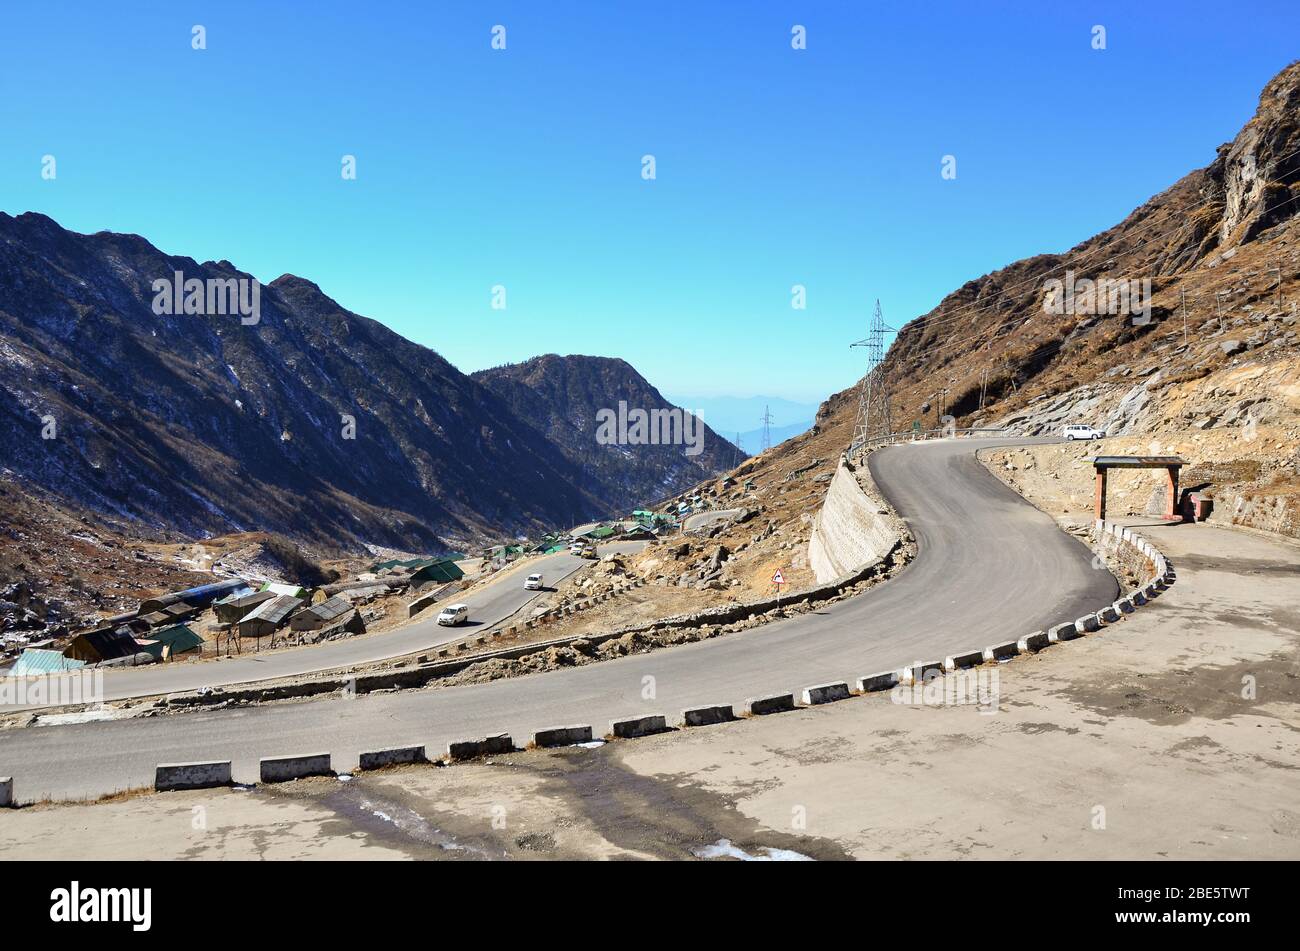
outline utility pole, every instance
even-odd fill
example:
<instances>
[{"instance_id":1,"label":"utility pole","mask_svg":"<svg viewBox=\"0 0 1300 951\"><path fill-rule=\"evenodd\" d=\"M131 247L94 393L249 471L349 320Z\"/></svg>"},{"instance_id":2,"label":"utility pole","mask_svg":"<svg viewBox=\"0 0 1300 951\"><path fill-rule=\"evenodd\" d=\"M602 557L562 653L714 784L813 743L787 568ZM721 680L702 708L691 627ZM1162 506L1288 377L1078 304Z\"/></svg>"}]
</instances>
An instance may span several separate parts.
<instances>
[{"instance_id":1,"label":"utility pole","mask_svg":"<svg viewBox=\"0 0 1300 951\"><path fill-rule=\"evenodd\" d=\"M987 388L988 370L987 366L981 370L981 383L979 405L981 412L984 407Z\"/></svg>"},{"instance_id":2,"label":"utility pole","mask_svg":"<svg viewBox=\"0 0 1300 951\"><path fill-rule=\"evenodd\" d=\"M935 400L936 408L936 422L940 422L942 417L946 412L946 399L950 389L943 387L931 396Z\"/></svg>"},{"instance_id":3,"label":"utility pole","mask_svg":"<svg viewBox=\"0 0 1300 951\"><path fill-rule=\"evenodd\" d=\"M770 406L765 405L765 412L761 420L763 423L762 449L763 453L771 448L771 442L770 427L772 420L770 413Z\"/></svg>"},{"instance_id":4,"label":"utility pole","mask_svg":"<svg viewBox=\"0 0 1300 951\"><path fill-rule=\"evenodd\" d=\"M859 404L853 435L849 449L850 454L865 443L878 429L882 435L890 433L889 397L883 362L886 350L884 338L885 334L896 330L884 323L879 300L877 298L868 336L852 344L851 347L864 347L867 351L867 372L862 381L859 392Z\"/></svg>"},{"instance_id":5,"label":"utility pole","mask_svg":"<svg viewBox=\"0 0 1300 951\"><path fill-rule=\"evenodd\" d=\"M1282 304L1281 293L1283 276L1281 260L1279 259L1276 267L1278 278L1275 295L1275 300L1276 306L1280 308Z\"/></svg>"}]
</instances>

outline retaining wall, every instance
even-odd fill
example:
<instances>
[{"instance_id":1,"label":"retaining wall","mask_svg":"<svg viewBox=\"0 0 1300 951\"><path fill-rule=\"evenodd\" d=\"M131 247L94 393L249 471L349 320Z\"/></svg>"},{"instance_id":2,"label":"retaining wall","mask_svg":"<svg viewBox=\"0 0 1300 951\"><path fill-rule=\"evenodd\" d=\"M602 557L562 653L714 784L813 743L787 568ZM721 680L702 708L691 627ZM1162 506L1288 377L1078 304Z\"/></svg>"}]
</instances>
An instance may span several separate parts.
<instances>
[{"instance_id":1,"label":"retaining wall","mask_svg":"<svg viewBox=\"0 0 1300 951\"><path fill-rule=\"evenodd\" d=\"M816 516L808 548L809 563L819 583L825 583L883 558L902 540L901 525L884 502L868 494L859 478L859 474L851 464L842 459L831 481L821 508Z\"/></svg>"}]
</instances>

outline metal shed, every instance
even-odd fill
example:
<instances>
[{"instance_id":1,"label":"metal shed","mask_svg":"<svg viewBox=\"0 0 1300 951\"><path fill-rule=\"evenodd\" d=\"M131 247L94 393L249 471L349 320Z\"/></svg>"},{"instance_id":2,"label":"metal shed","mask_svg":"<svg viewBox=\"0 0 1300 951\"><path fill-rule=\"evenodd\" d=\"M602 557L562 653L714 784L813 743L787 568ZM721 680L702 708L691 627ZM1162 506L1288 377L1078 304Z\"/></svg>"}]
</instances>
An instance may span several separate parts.
<instances>
[{"instance_id":1,"label":"metal shed","mask_svg":"<svg viewBox=\"0 0 1300 951\"><path fill-rule=\"evenodd\" d=\"M238 578L232 578L141 601L138 614L148 614L183 601L196 608L206 607L216 600L243 588L251 589L247 582Z\"/></svg>"},{"instance_id":2,"label":"metal shed","mask_svg":"<svg viewBox=\"0 0 1300 951\"><path fill-rule=\"evenodd\" d=\"M220 622L228 624L236 623L242 620L259 605L276 597L275 593L263 591L225 598L213 604L214 613Z\"/></svg>"},{"instance_id":3,"label":"metal shed","mask_svg":"<svg viewBox=\"0 0 1300 951\"><path fill-rule=\"evenodd\" d=\"M335 596L319 604L306 608L294 615L290 623L291 629L297 631L306 631L317 630L330 624L354 609L352 604L344 598Z\"/></svg>"},{"instance_id":4,"label":"metal shed","mask_svg":"<svg viewBox=\"0 0 1300 951\"><path fill-rule=\"evenodd\" d=\"M303 603L301 599L285 595L280 595L259 605L236 625L240 637L259 637L271 634L278 630Z\"/></svg>"}]
</instances>

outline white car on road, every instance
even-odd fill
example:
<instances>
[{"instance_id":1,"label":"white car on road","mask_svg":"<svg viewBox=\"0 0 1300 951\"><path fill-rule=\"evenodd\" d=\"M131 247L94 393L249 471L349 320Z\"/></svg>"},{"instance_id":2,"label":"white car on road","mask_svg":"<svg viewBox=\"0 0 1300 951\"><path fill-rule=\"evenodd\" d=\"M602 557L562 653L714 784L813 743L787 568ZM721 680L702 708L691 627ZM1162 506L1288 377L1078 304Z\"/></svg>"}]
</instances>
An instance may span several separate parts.
<instances>
[{"instance_id":1,"label":"white car on road","mask_svg":"<svg viewBox=\"0 0 1300 951\"><path fill-rule=\"evenodd\" d=\"M437 622L439 625L452 626L467 622L468 618L468 605L461 603L449 605L441 610L437 617Z\"/></svg>"},{"instance_id":2,"label":"white car on road","mask_svg":"<svg viewBox=\"0 0 1300 951\"><path fill-rule=\"evenodd\" d=\"M1064 427L1061 434L1067 441L1071 441L1081 439L1087 440L1100 439L1105 437L1105 432L1084 424L1072 424Z\"/></svg>"},{"instance_id":3,"label":"white car on road","mask_svg":"<svg viewBox=\"0 0 1300 951\"><path fill-rule=\"evenodd\" d=\"M526 590L543 590L543 575L539 573L534 573L527 576L524 586Z\"/></svg>"}]
</instances>

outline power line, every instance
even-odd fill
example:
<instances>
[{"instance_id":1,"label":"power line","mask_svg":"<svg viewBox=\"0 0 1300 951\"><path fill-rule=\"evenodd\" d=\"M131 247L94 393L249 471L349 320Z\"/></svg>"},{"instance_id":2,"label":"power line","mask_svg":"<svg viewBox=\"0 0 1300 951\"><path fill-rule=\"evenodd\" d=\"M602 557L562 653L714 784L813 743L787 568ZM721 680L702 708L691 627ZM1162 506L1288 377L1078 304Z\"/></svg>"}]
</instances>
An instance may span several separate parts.
<instances>
[{"instance_id":1,"label":"power line","mask_svg":"<svg viewBox=\"0 0 1300 951\"><path fill-rule=\"evenodd\" d=\"M850 455L877 432L887 433L891 431L889 415L889 397L883 366L886 347L884 340L886 333L896 332L884 322L879 299L877 298L867 337L852 344L850 348L863 347L867 352L867 373L863 378L859 390L859 403L849 450Z\"/></svg>"}]
</instances>

